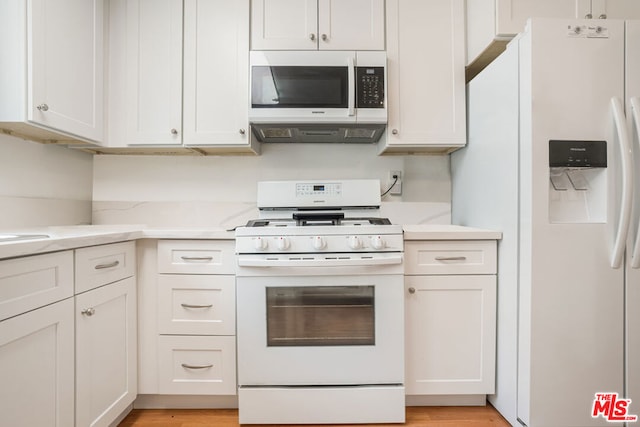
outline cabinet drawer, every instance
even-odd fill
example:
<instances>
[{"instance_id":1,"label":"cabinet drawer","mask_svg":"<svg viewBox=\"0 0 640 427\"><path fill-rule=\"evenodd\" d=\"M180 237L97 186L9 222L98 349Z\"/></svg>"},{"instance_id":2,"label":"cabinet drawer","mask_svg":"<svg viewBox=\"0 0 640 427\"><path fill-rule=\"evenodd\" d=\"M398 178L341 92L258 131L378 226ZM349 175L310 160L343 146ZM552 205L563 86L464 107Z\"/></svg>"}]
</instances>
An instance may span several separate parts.
<instances>
[{"instance_id":1,"label":"cabinet drawer","mask_svg":"<svg viewBox=\"0 0 640 427\"><path fill-rule=\"evenodd\" d=\"M135 241L127 242L83 248L75 250L76 294L135 275L136 267Z\"/></svg>"},{"instance_id":2,"label":"cabinet drawer","mask_svg":"<svg viewBox=\"0 0 640 427\"><path fill-rule=\"evenodd\" d=\"M496 240L479 240L475 241L405 241L405 275L420 275L429 274L440 275L445 274L449 275L468 274L495 274L497 269Z\"/></svg>"},{"instance_id":3,"label":"cabinet drawer","mask_svg":"<svg viewBox=\"0 0 640 427\"><path fill-rule=\"evenodd\" d=\"M159 390L161 394L236 395L236 366L235 337L226 336L220 337L186 336L160 336L158 344L159 354Z\"/></svg>"},{"instance_id":4,"label":"cabinet drawer","mask_svg":"<svg viewBox=\"0 0 640 427\"><path fill-rule=\"evenodd\" d=\"M235 274L235 245L233 240L160 240L158 243L158 273L167 273L206 274Z\"/></svg>"},{"instance_id":5,"label":"cabinet drawer","mask_svg":"<svg viewBox=\"0 0 640 427\"><path fill-rule=\"evenodd\" d=\"M74 272L73 267L73 251L60 252L12 259L0 261L0 320L67 298L73 295Z\"/></svg>"},{"instance_id":6,"label":"cabinet drawer","mask_svg":"<svg viewBox=\"0 0 640 427\"><path fill-rule=\"evenodd\" d=\"M160 274L158 278L158 292L159 334L208 335L235 335L235 277L228 275L164 275Z\"/></svg>"}]
</instances>

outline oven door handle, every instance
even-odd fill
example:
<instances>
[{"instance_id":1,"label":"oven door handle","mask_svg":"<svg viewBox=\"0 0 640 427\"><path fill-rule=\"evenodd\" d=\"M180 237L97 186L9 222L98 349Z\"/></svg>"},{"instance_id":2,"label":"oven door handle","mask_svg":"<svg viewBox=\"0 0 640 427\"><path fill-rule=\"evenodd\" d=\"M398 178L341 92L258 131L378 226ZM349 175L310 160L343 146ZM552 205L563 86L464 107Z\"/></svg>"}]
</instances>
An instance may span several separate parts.
<instances>
[{"instance_id":1,"label":"oven door handle","mask_svg":"<svg viewBox=\"0 0 640 427\"><path fill-rule=\"evenodd\" d=\"M238 258L238 265L242 267L332 267L355 266L388 265L402 264L402 254L395 254L391 256L382 257L348 258L333 257L320 259L298 259L284 258L280 259L250 258L246 258L242 257Z\"/></svg>"}]
</instances>

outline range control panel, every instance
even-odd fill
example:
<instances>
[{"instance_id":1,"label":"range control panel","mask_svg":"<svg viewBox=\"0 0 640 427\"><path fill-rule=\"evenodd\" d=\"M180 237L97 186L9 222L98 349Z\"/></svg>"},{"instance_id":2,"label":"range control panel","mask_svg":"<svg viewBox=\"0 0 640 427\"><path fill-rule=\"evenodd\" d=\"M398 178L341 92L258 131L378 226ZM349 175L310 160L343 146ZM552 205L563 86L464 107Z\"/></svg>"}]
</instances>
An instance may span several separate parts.
<instances>
[{"instance_id":1,"label":"range control panel","mask_svg":"<svg viewBox=\"0 0 640 427\"><path fill-rule=\"evenodd\" d=\"M606 141L563 140L549 140L549 167L593 168L607 168L607 146Z\"/></svg>"}]
</instances>

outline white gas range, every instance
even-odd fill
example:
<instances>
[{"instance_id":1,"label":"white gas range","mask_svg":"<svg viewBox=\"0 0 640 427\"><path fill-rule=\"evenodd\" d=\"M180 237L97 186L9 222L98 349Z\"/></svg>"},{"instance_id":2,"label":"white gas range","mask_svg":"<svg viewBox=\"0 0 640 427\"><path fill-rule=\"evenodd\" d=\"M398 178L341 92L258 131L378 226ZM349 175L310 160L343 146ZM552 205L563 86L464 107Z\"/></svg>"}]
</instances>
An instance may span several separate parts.
<instances>
[{"instance_id":1,"label":"white gas range","mask_svg":"<svg viewBox=\"0 0 640 427\"><path fill-rule=\"evenodd\" d=\"M403 241L401 227L379 217L380 187L378 180L357 180L353 181L284 181L259 183L258 204L262 217L236 230L238 355L239 411L241 424L366 423L404 422L404 348Z\"/></svg>"}]
</instances>

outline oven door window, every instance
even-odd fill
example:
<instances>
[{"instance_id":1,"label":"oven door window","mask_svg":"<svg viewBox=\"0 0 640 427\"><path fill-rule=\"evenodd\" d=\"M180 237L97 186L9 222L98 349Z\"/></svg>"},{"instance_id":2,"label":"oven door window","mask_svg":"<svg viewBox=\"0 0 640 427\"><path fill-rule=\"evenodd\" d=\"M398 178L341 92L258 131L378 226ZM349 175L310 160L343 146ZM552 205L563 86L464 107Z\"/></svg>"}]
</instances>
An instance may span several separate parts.
<instances>
[{"instance_id":1,"label":"oven door window","mask_svg":"<svg viewBox=\"0 0 640 427\"><path fill-rule=\"evenodd\" d=\"M375 345L374 286L323 286L321 287L267 287L267 346L336 346Z\"/></svg>"},{"instance_id":2,"label":"oven door window","mask_svg":"<svg viewBox=\"0 0 640 427\"><path fill-rule=\"evenodd\" d=\"M339 66L333 67L307 66L252 66L252 86L251 90L252 108L348 108L348 68Z\"/></svg>"}]
</instances>

